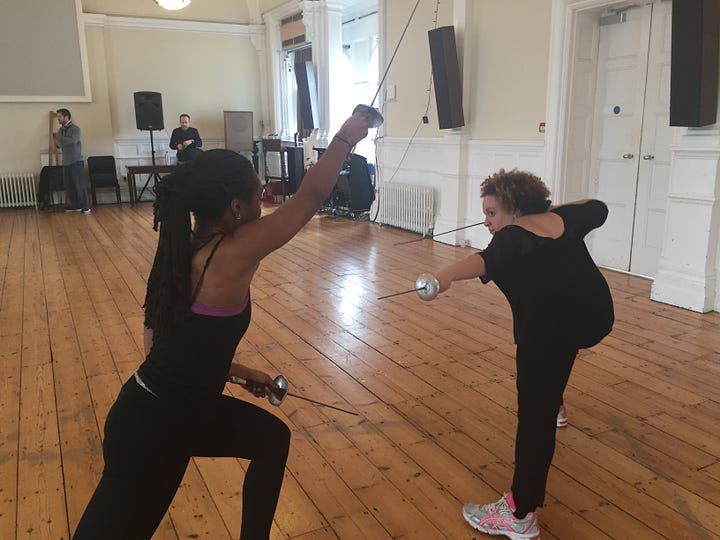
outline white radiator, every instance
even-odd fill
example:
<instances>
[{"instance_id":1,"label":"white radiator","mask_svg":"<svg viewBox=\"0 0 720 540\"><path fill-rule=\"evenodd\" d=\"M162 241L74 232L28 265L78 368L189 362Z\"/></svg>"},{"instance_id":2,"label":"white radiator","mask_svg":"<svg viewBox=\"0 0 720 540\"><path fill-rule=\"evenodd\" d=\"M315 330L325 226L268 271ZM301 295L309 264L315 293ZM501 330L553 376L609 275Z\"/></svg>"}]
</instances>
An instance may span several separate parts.
<instances>
[{"instance_id":1,"label":"white radiator","mask_svg":"<svg viewBox=\"0 0 720 540\"><path fill-rule=\"evenodd\" d=\"M431 235L434 227L434 189L426 187L399 183L379 183L378 200L379 208L377 222L396 227L406 230Z\"/></svg>"},{"instance_id":2,"label":"white radiator","mask_svg":"<svg viewBox=\"0 0 720 540\"><path fill-rule=\"evenodd\" d=\"M37 206L34 174L30 173L2 173L0 176L0 208Z\"/></svg>"}]
</instances>

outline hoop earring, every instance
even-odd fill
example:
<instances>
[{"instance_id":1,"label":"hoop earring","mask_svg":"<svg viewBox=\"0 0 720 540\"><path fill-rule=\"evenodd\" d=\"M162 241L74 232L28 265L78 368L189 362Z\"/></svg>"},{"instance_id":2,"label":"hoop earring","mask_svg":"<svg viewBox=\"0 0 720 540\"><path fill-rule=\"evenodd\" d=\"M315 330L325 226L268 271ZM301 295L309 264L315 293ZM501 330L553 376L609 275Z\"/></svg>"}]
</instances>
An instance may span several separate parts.
<instances>
[{"instance_id":1,"label":"hoop earring","mask_svg":"<svg viewBox=\"0 0 720 540\"><path fill-rule=\"evenodd\" d=\"M235 219L238 220L242 220L242 216L243 215L239 214L235 216Z\"/></svg>"}]
</instances>

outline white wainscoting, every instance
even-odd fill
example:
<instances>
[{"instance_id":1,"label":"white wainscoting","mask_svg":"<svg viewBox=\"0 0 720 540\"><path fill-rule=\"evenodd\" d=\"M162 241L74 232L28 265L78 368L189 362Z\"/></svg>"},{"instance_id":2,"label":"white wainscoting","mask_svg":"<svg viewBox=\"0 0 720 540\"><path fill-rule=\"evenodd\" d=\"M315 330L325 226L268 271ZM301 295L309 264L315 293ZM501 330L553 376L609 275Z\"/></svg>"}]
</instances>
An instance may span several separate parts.
<instances>
[{"instance_id":1,"label":"white wainscoting","mask_svg":"<svg viewBox=\"0 0 720 540\"><path fill-rule=\"evenodd\" d=\"M129 193L127 183L127 166L148 165L152 164L152 154L149 134L140 137L124 138L114 138L113 150L120 187L122 202L129 202ZM153 136L153 145L155 152L155 163L164 165L176 163L176 153L169 148L169 137L163 135ZM99 204L116 202L115 190L102 188L97 193L97 200ZM224 139L203 139L203 150L218 148L224 148ZM49 164L48 154L45 152L40 154L41 167ZM88 156L84 156L86 164Z\"/></svg>"},{"instance_id":2,"label":"white wainscoting","mask_svg":"<svg viewBox=\"0 0 720 540\"><path fill-rule=\"evenodd\" d=\"M114 141L114 155L120 176L126 177L126 166L144 165L148 165L152 163L152 150L149 135L145 137L123 138L116 138ZM169 148L169 137L163 136L153 136L153 146L155 150L155 158L156 164L174 164L177 162L176 157L176 152ZM224 139L204 139L202 149L206 150L218 148L224 148Z\"/></svg>"},{"instance_id":3,"label":"white wainscoting","mask_svg":"<svg viewBox=\"0 0 720 540\"><path fill-rule=\"evenodd\" d=\"M485 247L491 238L483 225L444 235L436 236L440 233L480 222L484 219L479 190L481 182L490 174L501 168L508 170L515 168L531 172L542 178L545 164L545 149L543 141L495 141L469 140L451 133L448 137L415 139L411 142L409 138L386 137L378 140L377 182L399 182L433 188L436 194L436 212L434 232L437 241L450 244L477 247ZM376 211L374 206L370 215L374 216ZM552 182L547 185L552 190Z\"/></svg>"}]
</instances>

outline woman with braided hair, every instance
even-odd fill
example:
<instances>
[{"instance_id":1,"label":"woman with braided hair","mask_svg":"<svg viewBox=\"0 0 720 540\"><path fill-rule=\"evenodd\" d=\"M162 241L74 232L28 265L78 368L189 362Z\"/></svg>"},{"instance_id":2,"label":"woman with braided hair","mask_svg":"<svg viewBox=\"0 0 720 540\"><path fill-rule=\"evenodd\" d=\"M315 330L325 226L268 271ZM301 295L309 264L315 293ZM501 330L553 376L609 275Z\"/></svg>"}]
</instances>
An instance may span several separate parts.
<instances>
[{"instance_id":1,"label":"woman with braided hair","mask_svg":"<svg viewBox=\"0 0 720 540\"><path fill-rule=\"evenodd\" d=\"M250 460L243 486L241 540L268 540L281 487L290 441L290 430L280 419L251 403L221 394L230 375L258 383L252 392L258 397L267 396L274 381L267 373L233 362L234 352L249 325L251 316L250 283L262 259L289 241L311 219L332 190L347 152L366 135L371 119L360 111L345 122L317 164L308 172L296 194L273 213L262 218L260 205L261 183L247 158L228 150L209 150L158 183L153 226L159 230L158 248L148 282L145 306L145 361L122 388L106 419L103 446L105 465L102 476L73 536L77 540L149 540L161 521L178 488L191 456L236 457ZM191 212L195 218L195 228L191 230Z\"/></svg>"},{"instance_id":2,"label":"woman with braided hair","mask_svg":"<svg viewBox=\"0 0 720 540\"><path fill-rule=\"evenodd\" d=\"M483 505L465 504L462 510L464 518L476 529L489 535L502 535L514 540L539 538L536 508L543 505L547 478L555 447L556 425L564 391L579 349L593 346L611 331L614 320L613 304L608 285L587 251L583 237L604 223L608 213L607 205L597 200L584 200L556 207L550 207L549 190L538 177L526 172L501 170L486 179L480 188L486 225L493 237L487 248L441 270L436 274L440 292L447 290L454 281L480 278L484 284L493 280L510 302L516 351L518 418L515 446L515 469L510 491L497 502Z\"/></svg>"}]
</instances>

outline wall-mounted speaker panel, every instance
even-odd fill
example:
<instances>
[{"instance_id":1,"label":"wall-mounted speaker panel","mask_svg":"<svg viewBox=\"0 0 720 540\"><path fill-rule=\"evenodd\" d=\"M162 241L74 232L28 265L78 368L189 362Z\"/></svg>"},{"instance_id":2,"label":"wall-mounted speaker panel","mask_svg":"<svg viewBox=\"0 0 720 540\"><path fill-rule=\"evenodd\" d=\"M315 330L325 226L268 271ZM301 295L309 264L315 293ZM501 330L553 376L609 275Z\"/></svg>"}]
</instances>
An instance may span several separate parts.
<instances>
[{"instance_id":1,"label":"wall-mounted speaker panel","mask_svg":"<svg viewBox=\"0 0 720 540\"><path fill-rule=\"evenodd\" d=\"M446 26L428 31L433 77L437 108L439 127L443 129L465 126L462 102L462 84L457 53L454 26Z\"/></svg>"}]
</instances>

